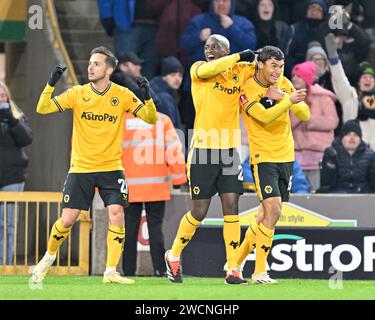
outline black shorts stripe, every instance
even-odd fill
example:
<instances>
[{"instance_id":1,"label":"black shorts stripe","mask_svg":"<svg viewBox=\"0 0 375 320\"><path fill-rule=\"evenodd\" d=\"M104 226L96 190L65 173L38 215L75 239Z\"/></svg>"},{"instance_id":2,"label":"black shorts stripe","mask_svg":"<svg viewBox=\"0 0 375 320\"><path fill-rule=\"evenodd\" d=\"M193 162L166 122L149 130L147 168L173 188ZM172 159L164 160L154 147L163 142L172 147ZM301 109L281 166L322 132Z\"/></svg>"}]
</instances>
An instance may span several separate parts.
<instances>
[{"instance_id":1,"label":"black shorts stripe","mask_svg":"<svg viewBox=\"0 0 375 320\"><path fill-rule=\"evenodd\" d=\"M224 219L224 223L238 223L239 221L240 220L232 221L225 221Z\"/></svg>"}]
</instances>

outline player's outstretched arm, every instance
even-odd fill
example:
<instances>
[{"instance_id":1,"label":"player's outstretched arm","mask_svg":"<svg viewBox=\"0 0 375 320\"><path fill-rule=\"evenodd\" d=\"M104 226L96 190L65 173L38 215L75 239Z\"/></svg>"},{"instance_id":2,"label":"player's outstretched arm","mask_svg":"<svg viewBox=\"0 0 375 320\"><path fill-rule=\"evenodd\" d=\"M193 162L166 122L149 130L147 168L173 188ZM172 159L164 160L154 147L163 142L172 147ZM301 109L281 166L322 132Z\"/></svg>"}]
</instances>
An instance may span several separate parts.
<instances>
[{"instance_id":1,"label":"player's outstretched arm","mask_svg":"<svg viewBox=\"0 0 375 320\"><path fill-rule=\"evenodd\" d=\"M247 48L246 50L230 55L208 62L203 62L192 67L191 72L193 73L192 76L196 75L195 76L200 79L208 79L213 77L225 71L230 67L232 67L238 62L244 61L253 62L255 58L255 55L253 51Z\"/></svg>"},{"instance_id":2,"label":"player's outstretched arm","mask_svg":"<svg viewBox=\"0 0 375 320\"><path fill-rule=\"evenodd\" d=\"M290 108L290 109L296 117L302 121L308 121L310 118L310 110L308 105L304 102L300 102L296 104L293 104Z\"/></svg>"},{"instance_id":3,"label":"player's outstretched arm","mask_svg":"<svg viewBox=\"0 0 375 320\"><path fill-rule=\"evenodd\" d=\"M293 104L290 108L290 109L297 118L302 121L308 121L310 118L310 110L308 106L304 101L306 95L306 93L304 98L302 94L299 99L295 100ZM288 85L290 91L291 89L292 93L296 91L291 81L284 77L284 79ZM299 90L297 91L303 93L303 91Z\"/></svg>"},{"instance_id":4,"label":"player's outstretched arm","mask_svg":"<svg viewBox=\"0 0 375 320\"><path fill-rule=\"evenodd\" d=\"M46 114L53 113L61 111L56 103L52 98L52 94L54 90L54 87L64 72L67 68L60 64L56 66L55 67L51 74L50 80L48 82L46 86L41 94L38 102L36 112L42 114Z\"/></svg>"},{"instance_id":5,"label":"player's outstretched arm","mask_svg":"<svg viewBox=\"0 0 375 320\"><path fill-rule=\"evenodd\" d=\"M150 124L155 124L157 120L157 114L156 107L151 97L150 90L150 84L146 77L142 77L136 80L142 92L144 98L145 104L145 106L139 109L139 110L136 114L136 116L140 118L146 122Z\"/></svg>"}]
</instances>

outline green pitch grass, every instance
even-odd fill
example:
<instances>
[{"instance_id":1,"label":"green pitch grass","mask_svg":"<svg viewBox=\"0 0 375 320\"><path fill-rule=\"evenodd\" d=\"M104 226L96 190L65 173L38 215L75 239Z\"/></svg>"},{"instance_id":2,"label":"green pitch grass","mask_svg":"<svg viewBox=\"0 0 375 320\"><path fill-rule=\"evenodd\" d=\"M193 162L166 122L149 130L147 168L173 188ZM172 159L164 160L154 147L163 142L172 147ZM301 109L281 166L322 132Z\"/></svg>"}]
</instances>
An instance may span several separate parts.
<instances>
[{"instance_id":1,"label":"green pitch grass","mask_svg":"<svg viewBox=\"0 0 375 320\"><path fill-rule=\"evenodd\" d=\"M150 299L161 300L276 300L301 300L310 299L314 300L349 299L375 299L375 281L342 281L343 289L330 289L328 280L305 280L297 279L279 280L279 284L265 286L252 284L239 286L225 286L222 278L204 278L184 277L184 284L172 284L167 278L143 277L134 277L136 283L132 285L103 284L100 276L81 277L77 276L50 276L45 279L42 286L29 284L29 276L0 276L0 300L14 300L18 299L27 300L61 299L78 300L146 300Z\"/></svg>"}]
</instances>

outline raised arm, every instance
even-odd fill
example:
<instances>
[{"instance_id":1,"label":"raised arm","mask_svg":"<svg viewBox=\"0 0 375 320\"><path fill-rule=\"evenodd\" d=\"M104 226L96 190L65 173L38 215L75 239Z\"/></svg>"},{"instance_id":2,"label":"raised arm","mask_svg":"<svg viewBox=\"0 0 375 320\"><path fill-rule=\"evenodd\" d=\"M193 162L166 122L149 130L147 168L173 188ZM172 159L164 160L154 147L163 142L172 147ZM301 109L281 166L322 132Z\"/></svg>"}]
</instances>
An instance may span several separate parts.
<instances>
[{"instance_id":1,"label":"raised arm","mask_svg":"<svg viewBox=\"0 0 375 320\"><path fill-rule=\"evenodd\" d=\"M253 62L255 58L255 54L249 49L243 51L208 62L199 62L193 65L191 69L191 76L200 79L208 79L213 77L225 71L229 68L234 66L237 62L244 61Z\"/></svg>"},{"instance_id":2,"label":"raised arm","mask_svg":"<svg viewBox=\"0 0 375 320\"><path fill-rule=\"evenodd\" d=\"M330 64L331 78L334 91L343 108L343 122L347 122L345 121L356 118L358 114L358 96L355 88L351 86L351 85L346 75L338 54L334 35L330 32L325 38L325 42L326 46Z\"/></svg>"},{"instance_id":3,"label":"raised arm","mask_svg":"<svg viewBox=\"0 0 375 320\"><path fill-rule=\"evenodd\" d=\"M141 119L150 124L156 124L157 118L157 113L155 105L151 97L150 90L150 84L148 80L144 77L137 79L137 82L142 92L144 99L145 103L138 106L133 112L134 116L141 118Z\"/></svg>"},{"instance_id":4,"label":"raised arm","mask_svg":"<svg viewBox=\"0 0 375 320\"><path fill-rule=\"evenodd\" d=\"M41 94L38 102L36 112L42 114L46 114L58 112L62 112L64 109L58 101L54 98L52 98L52 94L55 86L58 81L66 69L65 66L59 64L52 71L50 79Z\"/></svg>"}]
</instances>

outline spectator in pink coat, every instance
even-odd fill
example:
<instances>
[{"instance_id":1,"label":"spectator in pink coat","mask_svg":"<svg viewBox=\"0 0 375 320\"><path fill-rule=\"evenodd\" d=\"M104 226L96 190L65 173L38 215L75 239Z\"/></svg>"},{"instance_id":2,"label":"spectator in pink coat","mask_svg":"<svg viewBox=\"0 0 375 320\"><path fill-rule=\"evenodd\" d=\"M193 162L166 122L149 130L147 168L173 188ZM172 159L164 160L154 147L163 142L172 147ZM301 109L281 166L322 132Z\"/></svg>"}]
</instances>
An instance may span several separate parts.
<instances>
[{"instance_id":1,"label":"spectator in pink coat","mask_svg":"<svg viewBox=\"0 0 375 320\"><path fill-rule=\"evenodd\" d=\"M320 176L319 165L325 149L330 146L334 138L334 130L339 122L335 105L336 97L333 92L325 89L318 84L314 84L316 77L316 67L315 63L311 61L306 62L295 65L292 71L292 80L293 84L296 89L307 88L307 95L306 102L310 108L310 120L306 122L302 122L291 113L290 115L292 128L295 144L295 151L296 159L299 161L303 171L310 182L311 191L315 191L320 185Z\"/></svg>"}]
</instances>

